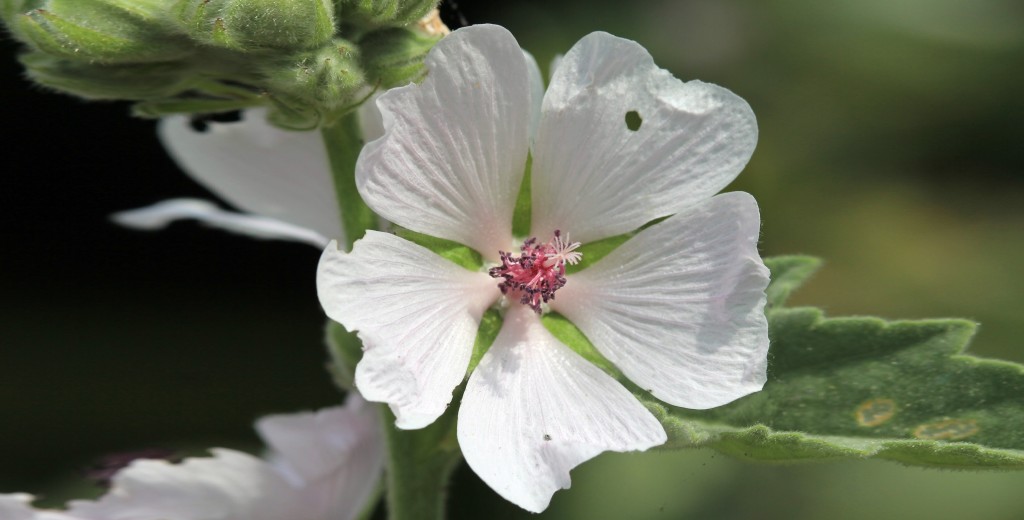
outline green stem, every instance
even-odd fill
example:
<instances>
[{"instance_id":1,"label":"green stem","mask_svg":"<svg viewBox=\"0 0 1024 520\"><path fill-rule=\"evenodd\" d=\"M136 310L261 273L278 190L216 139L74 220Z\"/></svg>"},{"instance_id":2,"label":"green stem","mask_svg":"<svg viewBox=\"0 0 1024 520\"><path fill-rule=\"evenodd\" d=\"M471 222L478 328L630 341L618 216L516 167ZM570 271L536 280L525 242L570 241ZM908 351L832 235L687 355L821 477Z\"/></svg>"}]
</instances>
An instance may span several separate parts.
<instances>
[{"instance_id":1,"label":"green stem","mask_svg":"<svg viewBox=\"0 0 1024 520\"><path fill-rule=\"evenodd\" d=\"M353 243L364 235L366 230L376 228L377 217L361 198L356 188L355 173L356 161L363 144L358 122L357 111L353 111L338 119L333 125L322 127L321 132L326 148L334 182L345 239L346 250L350 250Z\"/></svg>"},{"instance_id":2,"label":"green stem","mask_svg":"<svg viewBox=\"0 0 1024 520\"><path fill-rule=\"evenodd\" d=\"M401 430L393 426L395 417L385 406L384 410L385 432L388 455L386 480L388 520L442 520L445 516L448 482L461 457L455 438L455 427L456 407L452 407L434 423L422 430Z\"/></svg>"},{"instance_id":3,"label":"green stem","mask_svg":"<svg viewBox=\"0 0 1024 520\"><path fill-rule=\"evenodd\" d=\"M386 488L389 520L440 520L444 518L448 481L461 456L456 439L455 430L457 407L451 407L430 426L417 430L401 430L394 427L395 417L386 406L380 406L384 425L387 461ZM356 110L337 119L332 125L322 127L321 132L327 151L344 231L346 250L369 229L376 227L377 217L360 197L356 188L355 175L356 160L363 145ZM333 362L338 372L339 381L348 382L352 381L352 372L362 353L361 345L355 335L338 326L328 328ZM457 391L452 401L457 402L461 396Z\"/></svg>"}]
</instances>

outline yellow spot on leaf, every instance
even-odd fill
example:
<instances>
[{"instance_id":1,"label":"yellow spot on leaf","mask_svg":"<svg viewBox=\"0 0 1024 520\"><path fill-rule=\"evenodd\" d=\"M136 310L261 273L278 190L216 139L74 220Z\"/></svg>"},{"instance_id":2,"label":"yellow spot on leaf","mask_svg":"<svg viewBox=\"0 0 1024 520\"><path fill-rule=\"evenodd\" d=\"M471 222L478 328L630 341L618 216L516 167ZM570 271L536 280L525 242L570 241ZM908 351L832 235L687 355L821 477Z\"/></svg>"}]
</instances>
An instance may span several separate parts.
<instances>
[{"instance_id":1,"label":"yellow spot on leaf","mask_svg":"<svg viewBox=\"0 0 1024 520\"><path fill-rule=\"evenodd\" d=\"M931 440L957 440L966 438L976 433L981 430L974 419L947 419L919 425L912 434L917 438Z\"/></svg>"},{"instance_id":2,"label":"yellow spot on leaf","mask_svg":"<svg viewBox=\"0 0 1024 520\"><path fill-rule=\"evenodd\" d=\"M880 399L873 399L866 401L857 407L855 413L856 419L859 425L869 427L875 427L889 420L894 416L896 409L896 405L893 400L884 398Z\"/></svg>"}]
</instances>

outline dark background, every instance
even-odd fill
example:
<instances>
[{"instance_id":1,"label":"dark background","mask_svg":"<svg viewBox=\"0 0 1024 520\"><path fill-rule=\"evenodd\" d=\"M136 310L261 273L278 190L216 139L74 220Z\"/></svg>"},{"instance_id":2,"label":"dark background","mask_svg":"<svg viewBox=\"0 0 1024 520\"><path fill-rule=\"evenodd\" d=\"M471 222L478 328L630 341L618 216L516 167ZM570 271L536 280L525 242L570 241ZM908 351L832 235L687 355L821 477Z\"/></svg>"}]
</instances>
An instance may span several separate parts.
<instances>
[{"instance_id":1,"label":"dark background","mask_svg":"<svg viewBox=\"0 0 1024 520\"><path fill-rule=\"evenodd\" d=\"M832 314L876 314L891 318L966 316L984 324L971 352L1023 361L1024 263L1024 75L1024 8L1012 0L864 2L652 1L458 2L468 22L505 24L543 66L583 35L598 29L641 42L660 64L683 79L697 78L726 86L748 100L758 115L762 135L752 163L733 188L752 192L763 208L763 254L808 253L826 258L826 268L798 297L798 303L822 305ZM155 138L152 122L130 118L123 103L89 103L42 91L21 80L14 42L0 41L0 85L5 163L0 178L0 227L5 244L0 257L0 486L0 492L29 491L57 503L82 491L79 470L101 453L155 446L257 448L250 422L260 415L329 406L340 401L324 370L321 317L312 277L319 252L304 245L250 240L182 223L156 234L125 230L108 223L107 214L175 196L211 197L174 167ZM679 454L605 455L575 471L573 491L559 493L545 517L636 518L856 518L872 515L931 518L950 517L1020 518L1022 474L965 474L911 469L875 462L786 467L755 466L701 452ZM453 517L526 518L526 514L500 500L463 467L454 484ZM454 29L460 22L448 5L445 18Z\"/></svg>"}]
</instances>

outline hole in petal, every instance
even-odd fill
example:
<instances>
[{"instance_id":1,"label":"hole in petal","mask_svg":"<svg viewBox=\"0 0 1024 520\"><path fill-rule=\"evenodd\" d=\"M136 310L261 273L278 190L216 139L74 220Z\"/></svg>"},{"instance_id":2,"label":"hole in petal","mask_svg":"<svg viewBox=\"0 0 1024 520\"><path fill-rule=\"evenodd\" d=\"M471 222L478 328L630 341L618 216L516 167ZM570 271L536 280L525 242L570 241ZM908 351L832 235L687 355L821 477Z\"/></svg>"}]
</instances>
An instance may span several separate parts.
<instances>
[{"instance_id":1,"label":"hole in petal","mask_svg":"<svg viewBox=\"0 0 1024 520\"><path fill-rule=\"evenodd\" d=\"M634 110L625 113L625 123L627 127L630 131L636 131L640 128L642 123L642 119L638 112Z\"/></svg>"}]
</instances>

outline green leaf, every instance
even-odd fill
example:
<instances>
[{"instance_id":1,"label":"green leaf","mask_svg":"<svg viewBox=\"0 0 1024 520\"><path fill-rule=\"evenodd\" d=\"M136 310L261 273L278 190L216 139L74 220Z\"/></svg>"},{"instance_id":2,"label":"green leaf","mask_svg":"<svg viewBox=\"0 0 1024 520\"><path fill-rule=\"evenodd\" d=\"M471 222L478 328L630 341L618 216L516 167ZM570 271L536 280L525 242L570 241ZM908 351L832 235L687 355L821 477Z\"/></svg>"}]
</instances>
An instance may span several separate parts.
<instances>
[{"instance_id":1,"label":"green leaf","mask_svg":"<svg viewBox=\"0 0 1024 520\"><path fill-rule=\"evenodd\" d=\"M771 282L766 291L769 307L781 307L786 301L792 292L798 288L820 268L822 260L808 256L794 256L767 257L764 261L771 271Z\"/></svg>"},{"instance_id":2,"label":"green leaf","mask_svg":"<svg viewBox=\"0 0 1024 520\"><path fill-rule=\"evenodd\" d=\"M702 411L686 410L665 405L632 386L638 396L664 424L670 438L665 447L710 447L739 457L765 461L792 461L872 457L916 465L968 469L1024 469L1024 366L1002 361L982 359L962 354L975 329L975 323L961 320L886 321L874 318L826 318L820 310L811 308L783 309L777 307L818 265L816 260L803 257L784 257L766 260L774 276L768 290L770 335L769 374L764 390L718 408Z\"/></svg>"}]
</instances>

